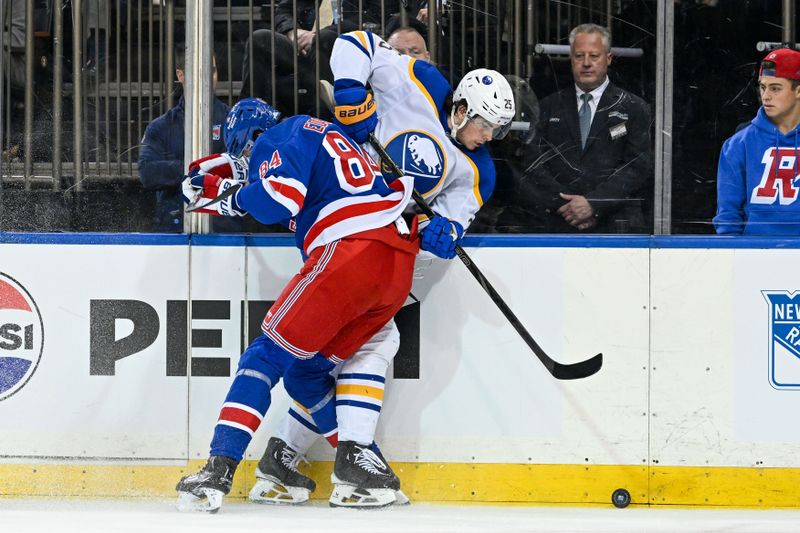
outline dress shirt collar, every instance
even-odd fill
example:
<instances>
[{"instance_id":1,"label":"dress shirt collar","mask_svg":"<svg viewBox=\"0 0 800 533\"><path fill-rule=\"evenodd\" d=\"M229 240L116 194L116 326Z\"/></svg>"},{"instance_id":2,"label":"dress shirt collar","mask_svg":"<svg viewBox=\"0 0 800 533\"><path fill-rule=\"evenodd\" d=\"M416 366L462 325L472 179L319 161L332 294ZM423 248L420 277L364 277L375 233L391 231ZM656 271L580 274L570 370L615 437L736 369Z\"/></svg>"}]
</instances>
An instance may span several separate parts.
<instances>
[{"instance_id":1,"label":"dress shirt collar","mask_svg":"<svg viewBox=\"0 0 800 533\"><path fill-rule=\"evenodd\" d=\"M596 88L589 92L592 96L591 104L596 106L609 83L609 79L607 75L605 80ZM576 98L579 105L582 103L580 96L585 92L576 85L575 86L576 94Z\"/></svg>"}]
</instances>

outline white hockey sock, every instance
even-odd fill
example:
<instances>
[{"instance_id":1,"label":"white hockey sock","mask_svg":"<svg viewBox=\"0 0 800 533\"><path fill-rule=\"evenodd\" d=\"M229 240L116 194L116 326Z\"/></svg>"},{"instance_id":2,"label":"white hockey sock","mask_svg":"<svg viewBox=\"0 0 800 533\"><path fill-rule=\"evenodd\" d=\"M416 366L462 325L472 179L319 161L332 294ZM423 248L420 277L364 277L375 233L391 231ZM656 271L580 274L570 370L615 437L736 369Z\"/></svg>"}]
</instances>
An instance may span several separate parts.
<instances>
[{"instance_id":1,"label":"white hockey sock","mask_svg":"<svg viewBox=\"0 0 800 533\"><path fill-rule=\"evenodd\" d=\"M360 373L356 374L349 374L341 373L337 380L337 403L336 410L339 427L339 441L353 441L367 446L372 443L382 406L384 391L384 379L382 375Z\"/></svg>"},{"instance_id":2,"label":"white hockey sock","mask_svg":"<svg viewBox=\"0 0 800 533\"><path fill-rule=\"evenodd\" d=\"M339 441L353 441L363 445L372 444L383 402L386 377L389 365L399 347L399 332L393 320L391 320L349 359L343 365L336 382L336 412L339 429Z\"/></svg>"},{"instance_id":3,"label":"white hockey sock","mask_svg":"<svg viewBox=\"0 0 800 533\"><path fill-rule=\"evenodd\" d=\"M285 416L275 436L283 440L292 448L302 455L306 454L314 443L320 436L310 416L297 406L292 404L289 411Z\"/></svg>"}]
</instances>

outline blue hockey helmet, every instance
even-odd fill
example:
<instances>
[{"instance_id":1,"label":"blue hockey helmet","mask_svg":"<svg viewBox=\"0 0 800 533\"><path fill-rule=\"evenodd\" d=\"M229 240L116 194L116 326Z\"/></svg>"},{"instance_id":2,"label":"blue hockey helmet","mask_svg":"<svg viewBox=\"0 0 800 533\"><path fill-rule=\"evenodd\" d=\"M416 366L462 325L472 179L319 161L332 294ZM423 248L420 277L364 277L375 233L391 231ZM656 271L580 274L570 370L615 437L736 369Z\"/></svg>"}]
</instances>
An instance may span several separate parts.
<instances>
[{"instance_id":1,"label":"blue hockey helmet","mask_svg":"<svg viewBox=\"0 0 800 533\"><path fill-rule=\"evenodd\" d=\"M226 118L224 137L227 152L234 157L240 157L245 150L252 146L258 136L271 127L276 126L281 114L274 108L259 98L245 98L236 103L229 112Z\"/></svg>"}]
</instances>

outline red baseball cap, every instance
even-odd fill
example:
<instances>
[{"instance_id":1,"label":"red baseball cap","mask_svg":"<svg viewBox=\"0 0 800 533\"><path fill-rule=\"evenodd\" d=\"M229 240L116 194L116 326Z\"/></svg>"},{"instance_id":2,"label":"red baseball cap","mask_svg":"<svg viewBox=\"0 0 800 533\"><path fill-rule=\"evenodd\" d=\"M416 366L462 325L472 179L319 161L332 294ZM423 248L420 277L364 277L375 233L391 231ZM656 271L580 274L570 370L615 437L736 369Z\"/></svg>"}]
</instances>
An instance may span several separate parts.
<instances>
[{"instance_id":1,"label":"red baseball cap","mask_svg":"<svg viewBox=\"0 0 800 533\"><path fill-rule=\"evenodd\" d=\"M762 61L759 76L768 76L784 78L792 80L800 80L800 51L793 50L788 48L782 48L770 52ZM770 62L775 65L765 65L764 62Z\"/></svg>"}]
</instances>

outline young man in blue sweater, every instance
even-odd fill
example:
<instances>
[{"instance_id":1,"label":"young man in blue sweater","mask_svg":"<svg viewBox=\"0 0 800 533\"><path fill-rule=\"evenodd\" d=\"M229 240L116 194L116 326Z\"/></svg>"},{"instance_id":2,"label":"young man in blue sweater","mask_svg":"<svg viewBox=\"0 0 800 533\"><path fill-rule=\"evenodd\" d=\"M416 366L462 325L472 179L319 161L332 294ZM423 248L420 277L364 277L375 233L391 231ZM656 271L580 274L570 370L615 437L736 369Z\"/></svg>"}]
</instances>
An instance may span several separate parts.
<instances>
[{"instance_id":1,"label":"young man in blue sweater","mask_svg":"<svg viewBox=\"0 0 800 533\"><path fill-rule=\"evenodd\" d=\"M718 234L735 235L800 235L800 146L800 52L789 49L778 49L768 54L761 63L759 79L759 92L762 105L752 122L725 142L720 155L717 180L718 196L718 209L713 221Z\"/></svg>"}]
</instances>

